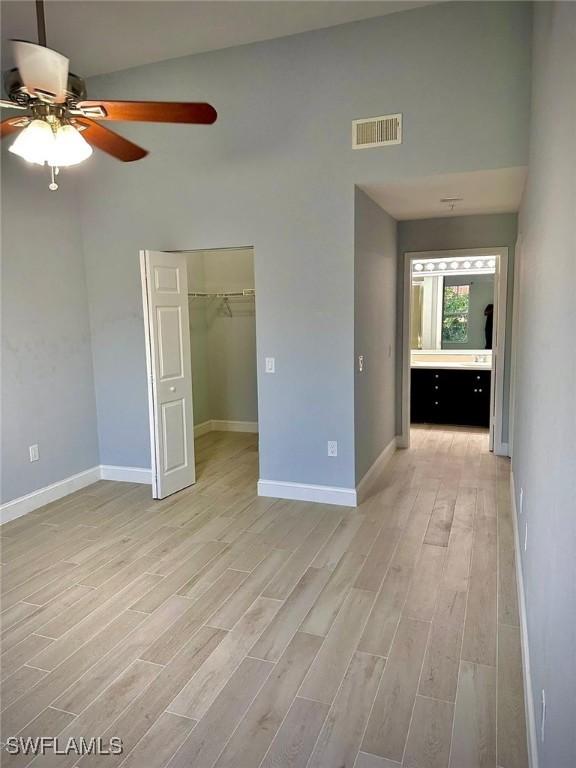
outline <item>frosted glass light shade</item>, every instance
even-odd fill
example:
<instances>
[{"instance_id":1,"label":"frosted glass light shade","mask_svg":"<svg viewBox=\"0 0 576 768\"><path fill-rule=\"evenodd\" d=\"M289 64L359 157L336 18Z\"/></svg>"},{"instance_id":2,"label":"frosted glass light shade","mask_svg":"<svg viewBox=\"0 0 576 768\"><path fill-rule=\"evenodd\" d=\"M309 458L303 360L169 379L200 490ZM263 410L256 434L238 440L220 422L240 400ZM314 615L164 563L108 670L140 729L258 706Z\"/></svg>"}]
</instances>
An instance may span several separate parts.
<instances>
[{"instance_id":1,"label":"frosted glass light shade","mask_svg":"<svg viewBox=\"0 0 576 768\"><path fill-rule=\"evenodd\" d=\"M55 141L55 137L51 127L48 123L42 120L35 119L19 134L13 144L9 147L9 151L21 157L25 160L32 163L43 165L52 154L54 149Z\"/></svg>"},{"instance_id":2,"label":"frosted glass light shade","mask_svg":"<svg viewBox=\"0 0 576 768\"><path fill-rule=\"evenodd\" d=\"M71 125L65 124L58 128L56 135L52 154L48 157L47 161L50 166L57 167L64 167L77 164L87 159L92 153L92 148L86 141L78 130Z\"/></svg>"},{"instance_id":3,"label":"frosted glass light shade","mask_svg":"<svg viewBox=\"0 0 576 768\"><path fill-rule=\"evenodd\" d=\"M92 148L76 128L68 124L60 125L55 134L49 123L43 120L36 119L31 122L18 136L8 150L31 163L42 165L46 163L53 167L64 167L77 164L87 159L92 153Z\"/></svg>"}]
</instances>

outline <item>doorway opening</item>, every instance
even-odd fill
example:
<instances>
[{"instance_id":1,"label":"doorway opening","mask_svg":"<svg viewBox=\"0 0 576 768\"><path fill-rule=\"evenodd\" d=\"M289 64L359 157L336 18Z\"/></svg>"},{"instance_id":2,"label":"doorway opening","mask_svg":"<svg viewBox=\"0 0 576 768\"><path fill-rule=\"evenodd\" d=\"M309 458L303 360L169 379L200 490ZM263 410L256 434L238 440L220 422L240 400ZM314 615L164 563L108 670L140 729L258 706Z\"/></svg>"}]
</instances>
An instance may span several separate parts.
<instances>
[{"instance_id":1,"label":"doorway opening","mask_svg":"<svg viewBox=\"0 0 576 768\"><path fill-rule=\"evenodd\" d=\"M479 427L488 430L490 450L499 455L508 455L508 447L502 440L503 429L504 379L508 248L429 251L405 253L404 292L402 398L402 445L408 448L411 424L440 424Z\"/></svg>"},{"instance_id":2,"label":"doorway opening","mask_svg":"<svg viewBox=\"0 0 576 768\"><path fill-rule=\"evenodd\" d=\"M199 486L221 487L224 495L228 489L255 491L258 474L258 420L254 252L252 247L140 253L147 357L153 498L161 499L198 482ZM234 462L233 478L229 472L231 458Z\"/></svg>"}]
</instances>

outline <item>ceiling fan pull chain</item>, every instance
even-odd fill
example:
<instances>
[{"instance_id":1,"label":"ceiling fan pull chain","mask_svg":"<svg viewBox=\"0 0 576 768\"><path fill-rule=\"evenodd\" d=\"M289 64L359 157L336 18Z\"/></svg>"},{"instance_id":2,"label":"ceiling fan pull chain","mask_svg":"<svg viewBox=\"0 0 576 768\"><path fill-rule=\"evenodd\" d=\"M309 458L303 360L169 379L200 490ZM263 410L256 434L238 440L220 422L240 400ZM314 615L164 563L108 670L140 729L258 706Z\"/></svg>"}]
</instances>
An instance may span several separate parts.
<instances>
[{"instance_id":1,"label":"ceiling fan pull chain","mask_svg":"<svg viewBox=\"0 0 576 768\"><path fill-rule=\"evenodd\" d=\"M53 166L51 166L51 183L49 184L49 188L52 192L57 190L59 185L56 182L55 178L58 172L58 169Z\"/></svg>"},{"instance_id":2,"label":"ceiling fan pull chain","mask_svg":"<svg viewBox=\"0 0 576 768\"><path fill-rule=\"evenodd\" d=\"M37 27L38 29L38 41L39 45L46 47L46 32L45 17L44 0L36 0Z\"/></svg>"}]
</instances>

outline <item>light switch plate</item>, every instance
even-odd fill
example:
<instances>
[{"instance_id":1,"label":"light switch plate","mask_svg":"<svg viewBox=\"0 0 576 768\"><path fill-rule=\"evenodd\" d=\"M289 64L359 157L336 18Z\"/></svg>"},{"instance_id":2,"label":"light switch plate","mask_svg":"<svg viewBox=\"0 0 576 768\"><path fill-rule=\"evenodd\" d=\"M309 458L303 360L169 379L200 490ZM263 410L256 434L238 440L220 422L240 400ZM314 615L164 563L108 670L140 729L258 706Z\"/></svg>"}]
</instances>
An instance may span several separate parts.
<instances>
[{"instance_id":1,"label":"light switch plate","mask_svg":"<svg viewBox=\"0 0 576 768\"><path fill-rule=\"evenodd\" d=\"M34 444L34 445L29 446L29 458L30 462L34 462L39 460L39 449L38 444Z\"/></svg>"},{"instance_id":2,"label":"light switch plate","mask_svg":"<svg viewBox=\"0 0 576 768\"><path fill-rule=\"evenodd\" d=\"M331 457L336 457L338 454L338 446L337 441L328 441L328 456Z\"/></svg>"},{"instance_id":3,"label":"light switch plate","mask_svg":"<svg viewBox=\"0 0 576 768\"><path fill-rule=\"evenodd\" d=\"M275 358L273 357L266 357L265 360L265 372L268 373L275 373Z\"/></svg>"}]
</instances>

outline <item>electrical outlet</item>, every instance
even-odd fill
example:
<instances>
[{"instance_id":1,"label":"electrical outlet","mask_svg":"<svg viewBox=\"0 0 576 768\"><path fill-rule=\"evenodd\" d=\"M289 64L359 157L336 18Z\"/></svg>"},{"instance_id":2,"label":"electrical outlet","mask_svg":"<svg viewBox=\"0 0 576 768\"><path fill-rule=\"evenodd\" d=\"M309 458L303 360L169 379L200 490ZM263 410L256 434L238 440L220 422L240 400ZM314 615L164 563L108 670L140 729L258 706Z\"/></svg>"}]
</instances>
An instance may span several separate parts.
<instances>
[{"instance_id":1,"label":"electrical outlet","mask_svg":"<svg viewBox=\"0 0 576 768\"><path fill-rule=\"evenodd\" d=\"M34 462L39 460L39 449L38 444L34 444L34 445L29 446L29 458L30 462Z\"/></svg>"},{"instance_id":2,"label":"electrical outlet","mask_svg":"<svg viewBox=\"0 0 576 768\"><path fill-rule=\"evenodd\" d=\"M266 357L265 360L265 372L267 373L271 373L271 374L275 373L275 358L273 357Z\"/></svg>"},{"instance_id":3,"label":"electrical outlet","mask_svg":"<svg viewBox=\"0 0 576 768\"><path fill-rule=\"evenodd\" d=\"M527 522L525 526L524 546L524 551L527 551L527 535L528 537Z\"/></svg>"},{"instance_id":4,"label":"electrical outlet","mask_svg":"<svg viewBox=\"0 0 576 768\"><path fill-rule=\"evenodd\" d=\"M359 355L358 358L358 368L359 372L362 372L364 368L364 355Z\"/></svg>"},{"instance_id":5,"label":"electrical outlet","mask_svg":"<svg viewBox=\"0 0 576 768\"><path fill-rule=\"evenodd\" d=\"M328 441L328 456L331 457L336 457L338 454L338 446L337 441Z\"/></svg>"},{"instance_id":6,"label":"electrical outlet","mask_svg":"<svg viewBox=\"0 0 576 768\"><path fill-rule=\"evenodd\" d=\"M545 737L545 732L546 710L546 704L545 691L546 690L542 689L541 694L541 741L543 744Z\"/></svg>"},{"instance_id":7,"label":"electrical outlet","mask_svg":"<svg viewBox=\"0 0 576 768\"><path fill-rule=\"evenodd\" d=\"M524 493L523 488L520 488L519 503L519 514L522 515L523 513L523 505Z\"/></svg>"}]
</instances>

